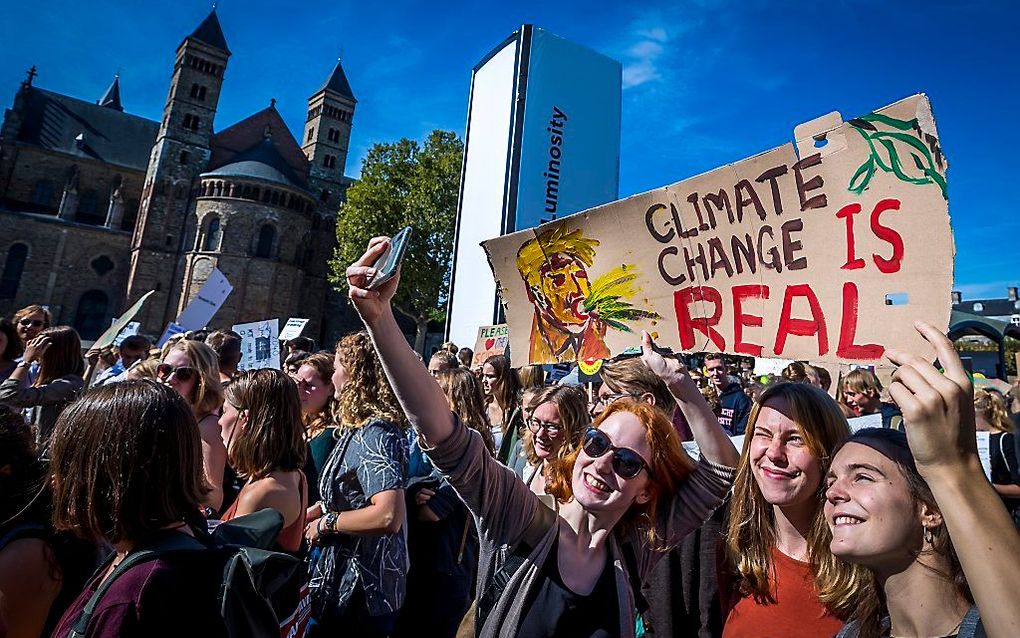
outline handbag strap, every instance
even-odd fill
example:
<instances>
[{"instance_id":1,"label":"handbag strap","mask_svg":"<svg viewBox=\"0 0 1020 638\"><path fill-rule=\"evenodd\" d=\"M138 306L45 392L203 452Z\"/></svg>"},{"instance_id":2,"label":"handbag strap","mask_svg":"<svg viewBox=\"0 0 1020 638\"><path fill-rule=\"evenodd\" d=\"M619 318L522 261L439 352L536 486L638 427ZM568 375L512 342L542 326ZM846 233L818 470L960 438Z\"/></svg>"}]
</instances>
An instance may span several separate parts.
<instances>
[{"instance_id":1,"label":"handbag strap","mask_svg":"<svg viewBox=\"0 0 1020 638\"><path fill-rule=\"evenodd\" d=\"M999 444L1000 454L1003 460L1003 461L1011 475L1013 474L1014 470L1009 464L1007 457L1005 453L1004 445L1003 440L1005 439L1006 433L1002 433L998 438Z\"/></svg>"}]
</instances>

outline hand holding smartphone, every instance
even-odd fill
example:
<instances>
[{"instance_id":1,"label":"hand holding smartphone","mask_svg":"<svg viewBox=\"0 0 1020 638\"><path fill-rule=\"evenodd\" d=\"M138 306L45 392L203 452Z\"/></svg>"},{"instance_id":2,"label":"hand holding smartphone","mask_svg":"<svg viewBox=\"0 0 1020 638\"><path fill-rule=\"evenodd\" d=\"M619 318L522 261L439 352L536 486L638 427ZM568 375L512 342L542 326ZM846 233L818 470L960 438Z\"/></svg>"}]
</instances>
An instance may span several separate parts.
<instances>
[{"instance_id":1,"label":"hand holding smartphone","mask_svg":"<svg viewBox=\"0 0 1020 638\"><path fill-rule=\"evenodd\" d=\"M372 267L377 271L375 275L365 288L369 290L374 290L394 277L403 260L411 234L411 227L407 226L399 231L390 241L388 249L376 260Z\"/></svg>"}]
</instances>

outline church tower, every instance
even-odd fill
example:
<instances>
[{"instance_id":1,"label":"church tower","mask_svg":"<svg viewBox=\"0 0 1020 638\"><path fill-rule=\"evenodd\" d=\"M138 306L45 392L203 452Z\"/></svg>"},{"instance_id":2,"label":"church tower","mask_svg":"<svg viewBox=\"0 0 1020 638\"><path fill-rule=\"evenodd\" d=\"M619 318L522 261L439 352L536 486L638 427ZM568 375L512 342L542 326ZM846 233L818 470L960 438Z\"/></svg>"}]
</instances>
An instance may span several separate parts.
<instances>
[{"instance_id":1,"label":"church tower","mask_svg":"<svg viewBox=\"0 0 1020 638\"><path fill-rule=\"evenodd\" d=\"M310 163L309 186L315 189L323 204L335 211L340 201L342 188L345 183L344 175L356 101L339 59L327 80L308 100L308 110L302 148Z\"/></svg>"},{"instance_id":2,"label":"church tower","mask_svg":"<svg viewBox=\"0 0 1020 638\"><path fill-rule=\"evenodd\" d=\"M175 319L182 276L181 265L192 189L197 176L207 168L211 153L210 139L226 66L230 53L214 9L193 32L177 48L171 84L158 134L150 156L139 213L131 245L131 269L128 285L127 302L133 302L148 290L156 290L139 315L143 331L159 334L167 322Z\"/></svg>"}]
</instances>

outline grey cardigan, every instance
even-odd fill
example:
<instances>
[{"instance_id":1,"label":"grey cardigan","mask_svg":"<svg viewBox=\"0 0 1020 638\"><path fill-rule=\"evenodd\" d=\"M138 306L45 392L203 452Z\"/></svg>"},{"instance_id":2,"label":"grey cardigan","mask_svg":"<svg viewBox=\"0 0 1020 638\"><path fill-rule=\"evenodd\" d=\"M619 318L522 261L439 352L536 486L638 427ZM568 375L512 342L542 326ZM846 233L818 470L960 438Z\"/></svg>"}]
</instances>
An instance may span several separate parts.
<instances>
[{"instance_id":1,"label":"grey cardigan","mask_svg":"<svg viewBox=\"0 0 1020 638\"><path fill-rule=\"evenodd\" d=\"M85 383L80 375L69 374L58 378L46 384L36 387L27 385L27 378L21 381L8 379L0 383L0 403L19 408L28 408L32 410L31 423L36 429L37 444L44 447L48 446L48 441L58 417L63 410L83 389Z\"/></svg>"},{"instance_id":2,"label":"grey cardigan","mask_svg":"<svg viewBox=\"0 0 1020 638\"><path fill-rule=\"evenodd\" d=\"M540 500L514 472L497 461L488 453L479 434L456 422L453 434L439 446L432 446L420 435L418 443L437 468L443 473L474 516L480 541L476 599L481 597L493 575L497 554L502 546L516 547L540 505ZM684 537L699 527L723 501L733 481L734 469L712 463L702 458L693 473L683 481L677 492L660 503L656 531L669 547L677 546ZM516 636L524 605L558 533L558 526L553 525L510 581L479 633L479 638L511 638ZM634 638L636 612L632 590L620 549L619 540L614 533L609 542L609 559L614 567L619 606L620 637ZM645 580L655 563L666 553L649 548L640 531L633 530L629 539L635 549L639 580Z\"/></svg>"}]
</instances>

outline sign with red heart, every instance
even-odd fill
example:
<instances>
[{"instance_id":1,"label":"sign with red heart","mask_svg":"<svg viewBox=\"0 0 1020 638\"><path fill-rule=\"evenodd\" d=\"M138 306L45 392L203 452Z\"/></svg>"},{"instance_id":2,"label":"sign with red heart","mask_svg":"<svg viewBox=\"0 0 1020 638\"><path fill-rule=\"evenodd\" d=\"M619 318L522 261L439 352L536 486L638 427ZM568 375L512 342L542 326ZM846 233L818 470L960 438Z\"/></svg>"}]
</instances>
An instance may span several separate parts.
<instances>
[{"instance_id":1,"label":"sign with red heart","mask_svg":"<svg viewBox=\"0 0 1020 638\"><path fill-rule=\"evenodd\" d=\"M503 355L506 349L509 341L509 334L507 324L499 324L491 326L483 326L479 328L475 344L474 353L472 361L473 366L482 365L487 358L494 355Z\"/></svg>"}]
</instances>

